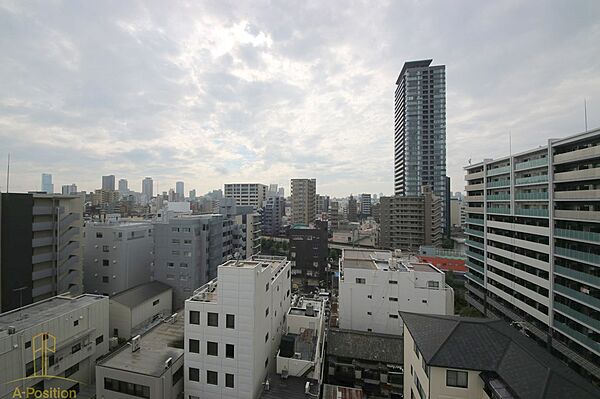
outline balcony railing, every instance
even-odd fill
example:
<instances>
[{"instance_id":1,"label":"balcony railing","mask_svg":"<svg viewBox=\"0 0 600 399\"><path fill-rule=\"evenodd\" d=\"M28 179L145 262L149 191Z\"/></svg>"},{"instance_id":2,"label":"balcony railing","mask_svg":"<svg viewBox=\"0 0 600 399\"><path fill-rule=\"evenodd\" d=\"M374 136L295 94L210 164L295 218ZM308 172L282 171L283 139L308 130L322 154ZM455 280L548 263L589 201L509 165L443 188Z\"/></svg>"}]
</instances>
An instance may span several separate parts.
<instances>
[{"instance_id":1,"label":"balcony railing","mask_svg":"<svg viewBox=\"0 0 600 399\"><path fill-rule=\"evenodd\" d=\"M501 187L506 186L510 186L510 180L506 179L502 180L500 180L488 182L487 184L487 188Z\"/></svg>"},{"instance_id":2,"label":"balcony railing","mask_svg":"<svg viewBox=\"0 0 600 399\"><path fill-rule=\"evenodd\" d=\"M554 285L554 290L561 295L569 297L575 300L583 303L590 307L596 308L595 309L600 311L600 299L594 297L590 295L584 293L564 286L556 283Z\"/></svg>"},{"instance_id":3,"label":"balcony railing","mask_svg":"<svg viewBox=\"0 0 600 399\"><path fill-rule=\"evenodd\" d=\"M564 229L556 228L554 232L557 237L572 239L589 241L596 242L600 242L600 233L575 230Z\"/></svg>"},{"instance_id":4,"label":"balcony railing","mask_svg":"<svg viewBox=\"0 0 600 399\"><path fill-rule=\"evenodd\" d=\"M536 208L517 208L515 212L516 215L528 216L541 217L548 217L549 214L548 209Z\"/></svg>"},{"instance_id":5,"label":"balcony railing","mask_svg":"<svg viewBox=\"0 0 600 399\"><path fill-rule=\"evenodd\" d=\"M592 275L588 273L582 272L572 269L556 265L555 264L555 272L558 274L592 285L600 289L600 277Z\"/></svg>"},{"instance_id":6,"label":"balcony railing","mask_svg":"<svg viewBox=\"0 0 600 399\"><path fill-rule=\"evenodd\" d=\"M518 200L547 200L548 198L548 192L533 192L529 193L516 193L515 195L515 199Z\"/></svg>"},{"instance_id":7,"label":"balcony railing","mask_svg":"<svg viewBox=\"0 0 600 399\"><path fill-rule=\"evenodd\" d=\"M468 256L470 256L483 262L485 261L485 260L484 256L475 252L468 250L464 253Z\"/></svg>"},{"instance_id":8,"label":"balcony railing","mask_svg":"<svg viewBox=\"0 0 600 399\"><path fill-rule=\"evenodd\" d=\"M484 243L479 242L472 240L467 239L465 242L467 246L473 246L483 250L485 248Z\"/></svg>"},{"instance_id":9,"label":"balcony railing","mask_svg":"<svg viewBox=\"0 0 600 399\"><path fill-rule=\"evenodd\" d=\"M600 343L593 340L586 335L574 329L563 323L554 320L553 325L556 329L568 336L578 341L589 348L590 348L596 352L600 352Z\"/></svg>"},{"instance_id":10,"label":"balcony railing","mask_svg":"<svg viewBox=\"0 0 600 399\"><path fill-rule=\"evenodd\" d=\"M510 171L510 165L509 165L501 167L490 169L487 170L487 176L493 176L501 174L509 173Z\"/></svg>"},{"instance_id":11,"label":"balcony railing","mask_svg":"<svg viewBox=\"0 0 600 399\"><path fill-rule=\"evenodd\" d=\"M570 307L558 302L554 302L554 308L564 314L571 318L595 329L600 330L600 320L594 318L584 314Z\"/></svg>"},{"instance_id":12,"label":"balcony railing","mask_svg":"<svg viewBox=\"0 0 600 399\"><path fill-rule=\"evenodd\" d=\"M478 271L479 273L484 274L484 268L472 262L468 261L466 261L465 264L468 268L471 268Z\"/></svg>"},{"instance_id":13,"label":"balcony railing","mask_svg":"<svg viewBox=\"0 0 600 399\"><path fill-rule=\"evenodd\" d=\"M509 201L510 199L510 194L493 194L487 196L487 200L492 201L496 200L501 201Z\"/></svg>"},{"instance_id":14,"label":"balcony railing","mask_svg":"<svg viewBox=\"0 0 600 399\"><path fill-rule=\"evenodd\" d=\"M469 224L474 224L483 226L484 224L484 219L474 218L467 218L466 221Z\"/></svg>"},{"instance_id":15,"label":"balcony railing","mask_svg":"<svg viewBox=\"0 0 600 399\"><path fill-rule=\"evenodd\" d=\"M548 176L546 175L537 175L539 176L534 176L522 178L517 178L515 182L516 185L528 184L543 183L547 183L548 181Z\"/></svg>"},{"instance_id":16,"label":"balcony railing","mask_svg":"<svg viewBox=\"0 0 600 399\"><path fill-rule=\"evenodd\" d=\"M555 246L555 253L560 256L564 256L596 265L600 267L600 255L593 253L586 252L564 248L563 247Z\"/></svg>"},{"instance_id":17,"label":"balcony railing","mask_svg":"<svg viewBox=\"0 0 600 399\"><path fill-rule=\"evenodd\" d=\"M499 214L510 214L510 208L491 207L488 207L487 210L488 213Z\"/></svg>"},{"instance_id":18,"label":"balcony railing","mask_svg":"<svg viewBox=\"0 0 600 399\"><path fill-rule=\"evenodd\" d=\"M515 166L515 170L520 170L532 168L536 167L547 166L548 164L548 159L546 158L540 158L538 159L532 160L524 162L518 163Z\"/></svg>"},{"instance_id":19,"label":"balcony railing","mask_svg":"<svg viewBox=\"0 0 600 399\"><path fill-rule=\"evenodd\" d=\"M466 273L465 276L471 280L476 282L483 287L485 287L483 279L481 279L475 276L474 274L470 273Z\"/></svg>"},{"instance_id":20,"label":"balcony railing","mask_svg":"<svg viewBox=\"0 0 600 399\"><path fill-rule=\"evenodd\" d=\"M466 233L470 235L473 235L484 238L484 232L480 230L471 229L466 227L465 232Z\"/></svg>"}]
</instances>

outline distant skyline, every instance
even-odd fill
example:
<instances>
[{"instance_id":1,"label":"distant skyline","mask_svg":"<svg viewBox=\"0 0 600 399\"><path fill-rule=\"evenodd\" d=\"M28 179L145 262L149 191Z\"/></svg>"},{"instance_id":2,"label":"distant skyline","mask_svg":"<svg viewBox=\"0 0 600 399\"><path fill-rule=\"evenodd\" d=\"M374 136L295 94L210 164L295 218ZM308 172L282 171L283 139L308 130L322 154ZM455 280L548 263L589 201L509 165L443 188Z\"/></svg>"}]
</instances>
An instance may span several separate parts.
<instances>
[{"instance_id":1,"label":"distant skyline","mask_svg":"<svg viewBox=\"0 0 600 399\"><path fill-rule=\"evenodd\" d=\"M178 179L201 194L234 182L279 183L289 193L290 178L317 178L317 192L337 197L363 192L393 194L394 84L405 61L429 58L446 66L447 110L447 166L452 192L464 190L464 164L507 155L512 131L512 152L520 152L584 130L583 101L587 99L588 129L600 127L600 1L576 1L480 1L305 2L293 3L208 1L187 3L3 1L0 5L0 161L0 190L5 191L6 155L11 152L11 191L40 190L41 173L52 173L55 187L73 183L86 192L101 187L102 174L128 179L131 190L140 191L142 178L152 176L160 192L173 188Z\"/></svg>"}]
</instances>

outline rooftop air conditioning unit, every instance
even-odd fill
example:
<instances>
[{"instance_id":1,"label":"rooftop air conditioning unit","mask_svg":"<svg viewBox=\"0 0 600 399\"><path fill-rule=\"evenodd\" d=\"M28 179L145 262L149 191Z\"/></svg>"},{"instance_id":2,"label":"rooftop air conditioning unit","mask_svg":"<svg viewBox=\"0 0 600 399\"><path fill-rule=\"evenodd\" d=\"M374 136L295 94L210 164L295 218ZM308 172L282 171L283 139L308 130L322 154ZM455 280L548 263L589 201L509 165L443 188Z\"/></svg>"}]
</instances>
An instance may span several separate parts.
<instances>
[{"instance_id":1,"label":"rooftop air conditioning unit","mask_svg":"<svg viewBox=\"0 0 600 399\"><path fill-rule=\"evenodd\" d=\"M301 359L301 353L297 352L295 352L293 356L294 359Z\"/></svg>"},{"instance_id":2,"label":"rooftop air conditioning unit","mask_svg":"<svg viewBox=\"0 0 600 399\"><path fill-rule=\"evenodd\" d=\"M171 367L172 363L172 357L170 357L166 360L165 360L164 364L164 368L167 369L170 367Z\"/></svg>"},{"instance_id":3,"label":"rooftop air conditioning unit","mask_svg":"<svg viewBox=\"0 0 600 399\"><path fill-rule=\"evenodd\" d=\"M140 335L136 335L131 341L131 351L134 352L140 349L141 336Z\"/></svg>"}]
</instances>

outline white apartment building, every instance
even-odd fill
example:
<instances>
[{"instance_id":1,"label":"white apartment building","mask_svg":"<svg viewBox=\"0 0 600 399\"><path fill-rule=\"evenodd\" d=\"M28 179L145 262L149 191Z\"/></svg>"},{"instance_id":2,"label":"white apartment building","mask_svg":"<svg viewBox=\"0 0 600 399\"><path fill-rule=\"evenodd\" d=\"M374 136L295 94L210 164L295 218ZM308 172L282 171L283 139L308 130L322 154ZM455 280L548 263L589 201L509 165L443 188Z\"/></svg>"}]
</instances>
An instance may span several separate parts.
<instances>
[{"instance_id":1,"label":"white apartment building","mask_svg":"<svg viewBox=\"0 0 600 399\"><path fill-rule=\"evenodd\" d=\"M187 399L233 399L257 399L269 372L275 370L275 360L281 337L285 332L285 316L290 308L291 264L285 257L254 256L251 260L231 260L218 267L218 277L195 291L193 296L185 302L185 394Z\"/></svg>"},{"instance_id":2,"label":"white apartment building","mask_svg":"<svg viewBox=\"0 0 600 399\"><path fill-rule=\"evenodd\" d=\"M0 384L0 398L5 399L19 397L14 395L17 389L25 396L28 388L36 391L35 395L51 393L54 388L62 395L77 392L85 386L94 383L94 369L97 359L109 351L109 298L95 295L85 294L77 297L56 296L0 315ZM53 396L57 397L74 397L72 396Z\"/></svg>"},{"instance_id":3,"label":"white apartment building","mask_svg":"<svg viewBox=\"0 0 600 399\"><path fill-rule=\"evenodd\" d=\"M254 183L233 183L233 184L224 184L224 198L233 198L236 200L236 204L240 206L252 206L256 209L261 208L267 197L267 192L268 186L264 184Z\"/></svg>"},{"instance_id":4,"label":"white apartment building","mask_svg":"<svg viewBox=\"0 0 600 399\"><path fill-rule=\"evenodd\" d=\"M399 316L399 311L405 311L428 314L449 315L454 314L454 291L445 283L445 274L431 264L421 262L415 256L406 256L399 253L393 254L389 251L357 249L343 249L339 264L339 327L343 329L402 335L402 321Z\"/></svg>"},{"instance_id":5,"label":"white apartment building","mask_svg":"<svg viewBox=\"0 0 600 399\"><path fill-rule=\"evenodd\" d=\"M149 222L89 222L84 223L84 244L83 248L84 264L84 286L86 292L111 296L128 289L151 280L151 266L154 259L153 252L154 243L153 238L153 225Z\"/></svg>"}]
</instances>

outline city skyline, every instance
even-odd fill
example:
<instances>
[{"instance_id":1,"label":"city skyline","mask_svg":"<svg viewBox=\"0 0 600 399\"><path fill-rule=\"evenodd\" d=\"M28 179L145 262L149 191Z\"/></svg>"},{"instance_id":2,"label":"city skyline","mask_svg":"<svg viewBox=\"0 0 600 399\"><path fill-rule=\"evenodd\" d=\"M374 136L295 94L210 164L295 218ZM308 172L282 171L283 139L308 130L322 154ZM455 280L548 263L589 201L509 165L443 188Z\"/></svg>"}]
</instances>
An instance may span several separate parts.
<instances>
[{"instance_id":1,"label":"city skyline","mask_svg":"<svg viewBox=\"0 0 600 399\"><path fill-rule=\"evenodd\" d=\"M164 9L150 5L52 4L3 3L0 7L2 51L8 61L0 70L5 77L0 84L0 186L5 191L6 153L11 152L11 191L39 190L40 173L52 173L55 187L75 183L81 191L98 189L101 174L126 178L134 191L145 176L152 176L160 192L173 188L179 179L202 194L230 182L280 182L288 193L290 178L315 177L319 182L319 192L335 196L364 192L393 194L393 147L394 81L406 61L430 58L446 66L447 108L447 168L452 192L464 190L463 167L470 159L495 158L509 151L509 131L514 154L553 137L559 138L584 131L583 102L587 99L589 130L600 125L600 79L595 73L600 65L596 44L600 39L600 24L594 18L600 10L600 3L592 2L557 2L541 7L534 2L512 3L411 4L356 5L345 10L335 4L270 6L263 4L194 4Z\"/></svg>"}]
</instances>

